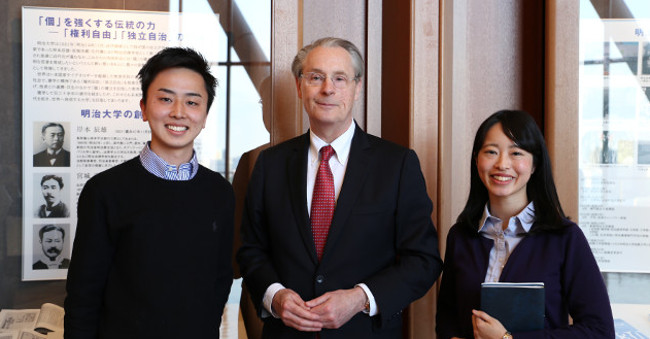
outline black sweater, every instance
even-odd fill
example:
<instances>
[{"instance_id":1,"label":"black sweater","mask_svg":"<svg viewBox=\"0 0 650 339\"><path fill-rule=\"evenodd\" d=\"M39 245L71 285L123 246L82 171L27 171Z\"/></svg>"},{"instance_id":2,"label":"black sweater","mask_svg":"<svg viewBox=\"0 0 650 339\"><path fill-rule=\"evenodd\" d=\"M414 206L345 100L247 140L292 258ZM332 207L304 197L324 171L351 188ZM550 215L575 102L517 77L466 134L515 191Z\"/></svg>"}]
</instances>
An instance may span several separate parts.
<instances>
[{"instance_id":1,"label":"black sweater","mask_svg":"<svg viewBox=\"0 0 650 339\"><path fill-rule=\"evenodd\" d=\"M218 338L221 318L232 282L231 253L232 249L234 196L231 185L218 174L201 166L195 177L188 181L170 181L159 178L146 171L138 157L96 175L86 183L79 198L78 211L78 222L66 289L65 312L65 338Z\"/></svg>"}]
</instances>

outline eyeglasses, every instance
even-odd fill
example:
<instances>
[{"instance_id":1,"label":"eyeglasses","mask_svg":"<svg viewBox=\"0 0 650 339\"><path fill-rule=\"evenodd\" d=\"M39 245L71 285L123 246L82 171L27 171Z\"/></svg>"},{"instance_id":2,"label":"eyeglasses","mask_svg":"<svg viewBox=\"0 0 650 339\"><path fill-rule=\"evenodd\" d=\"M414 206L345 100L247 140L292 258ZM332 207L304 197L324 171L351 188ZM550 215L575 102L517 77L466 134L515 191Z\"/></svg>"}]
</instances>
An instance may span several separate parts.
<instances>
[{"instance_id":1,"label":"eyeglasses","mask_svg":"<svg viewBox=\"0 0 650 339\"><path fill-rule=\"evenodd\" d=\"M306 80L307 86L317 87L321 87L328 77L327 75L317 72L307 72L300 74L300 77ZM337 74L329 77L332 81L334 87L338 89L342 89L347 88L351 81L357 81L357 77L354 77L352 80L348 78L348 76L344 74Z\"/></svg>"}]
</instances>

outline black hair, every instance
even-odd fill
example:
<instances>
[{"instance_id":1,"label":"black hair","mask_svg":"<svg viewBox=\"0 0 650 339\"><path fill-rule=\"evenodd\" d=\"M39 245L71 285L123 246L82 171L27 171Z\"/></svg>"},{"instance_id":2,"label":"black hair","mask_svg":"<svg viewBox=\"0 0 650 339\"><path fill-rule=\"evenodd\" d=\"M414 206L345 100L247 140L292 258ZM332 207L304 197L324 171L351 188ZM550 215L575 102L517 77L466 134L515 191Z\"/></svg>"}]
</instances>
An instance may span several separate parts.
<instances>
[{"instance_id":1,"label":"black hair","mask_svg":"<svg viewBox=\"0 0 650 339\"><path fill-rule=\"evenodd\" d=\"M45 233L52 231L60 231L62 234L62 239L65 239L65 230L61 227L55 225L50 224L43 226L39 231L39 237L42 242L44 232Z\"/></svg>"},{"instance_id":2,"label":"black hair","mask_svg":"<svg viewBox=\"0 0 650 339\"><path fill-rule=\"evenodd\" d=\"M137 77L140 79L142 91L142 98L146 103L148 88L159 73L170 68L185 68L193 71L201 75L204 81L206 91L208 95L207 108L208 112L213 102L216 92L215 88L218 84L217 80L210 72L210 68L209 64L201 54L190 48L174 47L169 47L160 51L149 59L138 72Z\"/></svg>"},{"instance_id":3,"label":"black hair","mask_svg":"<svg viewBox=\"0 0 650 339\"><path fill-rule=\"evenodd\" d=\"M478 154L484 143L487 133L494 126L500 123L503 131L518 147L532 154L534 170L526 186L527 199L533 202L535 211L535 223L530 233L564 230L566 217L560 204L553 178L550 160L543 135L533 118L527 112L515 110L502 110L493 114L484 121L478 129L475 137L472 152L471 161L470 193L464 208L456 222L465 224L476 235L485 205L489 199L488 191L479 176L476 162Z\"/></svg>"},{"instance_id":4,"label":"black hair","mask_svg":"<svg viewBox=\"0 0 650 339\"><path fill-rule=\"evenodd\" d=\"M54 175L46 175L42 177L41 182L41 187L45 181L50 180L54 180L58 182L59 183L59 187L61 190L64 186L64 185L62 177Z\"/></svg>"},{"instance_id":5,"label":"black hair","mask_svg":"<svg viewBox=\"0 0 650 339\"><path fill-rule=\"evenodd\" d=\"M63 133L65 133L65 129L64 128L61 124L53 122L52 122L45 124L42 128L42 134L44 134L47 128L52 127L58 127L62 129Z\"/></svg>"}]
</instances>

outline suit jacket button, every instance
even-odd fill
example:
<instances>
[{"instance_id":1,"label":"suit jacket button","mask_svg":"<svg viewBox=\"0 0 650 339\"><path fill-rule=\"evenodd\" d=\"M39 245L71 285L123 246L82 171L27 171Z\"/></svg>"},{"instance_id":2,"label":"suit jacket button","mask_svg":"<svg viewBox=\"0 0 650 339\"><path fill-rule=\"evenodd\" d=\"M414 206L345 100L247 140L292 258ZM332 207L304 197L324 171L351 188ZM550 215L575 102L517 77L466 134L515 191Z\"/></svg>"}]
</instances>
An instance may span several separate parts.
<instances>
[{"instance_id":1,"label":"suit jacket button","mask_svg":"<svg viewBox=\"0 0 650 339\"><path fill-rule=\"evenodd\" d=\"M323 283L324 279L324 276L322 275L318 275L316 278L316 282L320 284Z\"/></svg>"}]
</instances>

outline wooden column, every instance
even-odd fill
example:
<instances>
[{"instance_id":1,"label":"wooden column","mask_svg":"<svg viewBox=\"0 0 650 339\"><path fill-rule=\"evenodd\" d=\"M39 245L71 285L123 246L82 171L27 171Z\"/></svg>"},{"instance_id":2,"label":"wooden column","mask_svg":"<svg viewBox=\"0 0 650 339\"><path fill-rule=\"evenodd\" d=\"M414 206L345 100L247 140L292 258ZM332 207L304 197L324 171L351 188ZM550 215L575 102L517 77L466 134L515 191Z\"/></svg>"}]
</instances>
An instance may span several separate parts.
<instances>
[{"instance_id":1,"label":"wooden column","mask_svg":"<svg viewBox=\"0 0 650 339\"><path fill-rule=\"evenodd\" d=\"M550 155L554 177L559 196L564 212L574 220L578 222L578 182L579 178L578 149L579 145L578 134L578 98L579 87L578 76L579 56L578 52L579 28L579 5L578 1L558 0L548 0L546 4L546 41L546 107L545 136Z\"/></svg>"},{"instance_id":2,"label":"wooden column","mask_svg":"<svg viewBox=\"0 0 650 339\"><path fill-rule=\"evenodd\" d=\"M271 95L272 104L271 123L271 144L274 145L298 135L302 133L302 109L297 95L295 81L291 72L291 64L296 53L302 46L302 1L296 0L274 0L272 4L272 21L271 74L272 78Z\"/></svg>"},{"instance_id":3,"label":"wooden column","mask_svg":"<svg viewBox=\"0 0 650 339\"><path fill-rule=\"evenodd\" d=\"M438 77L439 33L439 0L411 0L407 2L385 0L383 4L382 63L382 80L381 127L382 137L415 150L420 160L429 195L435 207L437 206L438 164L438 103L439 81ZM435 331L435 309L437 284L425 296L411 305L406 312L404 331L404 338L431 338ZM437 208L433 209L432 219L437 221Z\"/></svg>"}]
</instances>

